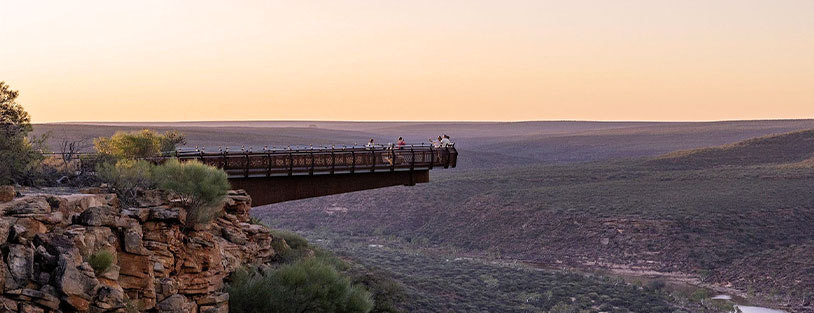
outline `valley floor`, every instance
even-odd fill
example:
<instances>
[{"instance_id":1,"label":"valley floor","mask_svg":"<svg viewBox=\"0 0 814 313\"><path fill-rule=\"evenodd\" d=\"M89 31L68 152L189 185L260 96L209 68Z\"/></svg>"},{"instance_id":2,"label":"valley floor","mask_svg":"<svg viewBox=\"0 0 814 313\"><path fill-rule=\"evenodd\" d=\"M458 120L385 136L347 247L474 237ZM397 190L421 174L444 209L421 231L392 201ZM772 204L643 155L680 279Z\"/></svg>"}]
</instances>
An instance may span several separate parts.
<instances>
[{"instance_id":1,"label":"valley floor","mask_svg":"<svg viewBox=\"0 0 814 313\"><path fill-rule=\"evenodd\" d=\"M733 289L717 288L692 281L662 276L652 272L645 275L607 271L600 271L588 269L542 268L533 264L474 255L436 247L425 247L400 241L371 237L358 237L336 234L311 232L306 234L314 244L320 245L354 262L384 273L400 283L406 296L401 306L406 312L731 312L734 302L725 300L712 300L712 296L733 292ZM739 304L751 303L742 298L735 297Z\"/></svg>"}]
</instances>

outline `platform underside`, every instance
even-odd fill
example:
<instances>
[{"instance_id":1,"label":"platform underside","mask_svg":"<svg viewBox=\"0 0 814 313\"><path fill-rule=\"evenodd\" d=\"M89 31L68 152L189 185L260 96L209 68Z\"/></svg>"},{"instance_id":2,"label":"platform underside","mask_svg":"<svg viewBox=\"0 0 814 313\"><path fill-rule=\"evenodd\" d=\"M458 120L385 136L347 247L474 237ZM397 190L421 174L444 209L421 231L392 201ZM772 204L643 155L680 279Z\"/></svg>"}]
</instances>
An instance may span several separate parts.
<instances>
[{"instance_id":1,"label":"platform underside","mask_svg":"<svg viewBox=\"0 0 814 313\"><path fill-rule=\"evenodd\" d=\"M294 200L330 195L379 188L402 185L412 185L429 182L429 170L417 170L413 171L401 171L366 173L322 175L280 176L264 177L230 178L229 181L234 189L244 189L252 198L252 206L258 206Z\"/></svg>"}]
</instances>

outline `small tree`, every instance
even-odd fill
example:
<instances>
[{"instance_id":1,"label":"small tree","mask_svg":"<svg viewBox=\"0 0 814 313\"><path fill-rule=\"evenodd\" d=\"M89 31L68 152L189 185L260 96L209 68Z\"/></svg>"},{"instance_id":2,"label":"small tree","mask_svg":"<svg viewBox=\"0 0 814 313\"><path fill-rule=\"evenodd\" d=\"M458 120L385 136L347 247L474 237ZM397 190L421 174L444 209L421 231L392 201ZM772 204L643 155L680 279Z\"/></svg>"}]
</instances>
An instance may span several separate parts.
<instances>
[{"instance_id":1,"label":"small tree","mask_svg":"<svg viewBox=\"0 0 814 313\"><path fill-rule=\"evenodd\" d=\"M27 136L32 130L29 114L16 102L19 92L13 90L4 82L0 82L0 185L12 183L32 183L31 174L42 157Z\"/></svg>"},{"instance_id":2,"label":"small tree","mask_svg":"<svg viewBox=\"0 0 814 313\"><path fill-rule=\"evenodd\" d=\"M60 146L60 156L63 162L63 166L66 168L70 167L71 162L79 158L79 155L82 150L90 147L88 138L84 138L76 140L72 140L67 138L62 138Z\"/></svg>"},{"instance_id":3,"label":"small tree","mask_svg":"<svg viewBox=\"0 0 814 313\"><path fill-rule=\"evenodd\" d=\"M117 159L130 158L128 159L143 158L154 158L160 156L164 153L173 151L177 145L185 143L185 136L176 131L171 131L161 134L151 130L146 129L134 132L116 132L111 138L101 137L94 140L95 149L101 154L110 156Z\"/></svg>"},{"instance_id":4,"label":"small tree","mask_svg":"<svg viewBox=\"0 0 814 313\"><path fill-rule=\"evenodd\" d=\"M175 159L171 159L158 167L153 171L159 188L170 192L183 202L188 211L187 216L187 226L211 222L219 213L219 207L230 186L225 172L217 168L194 161L182 163Z\"/></svg>"},{"instance_id":5,"label":"small tree","mask_svg":"<svg viewBox=\"0 0 814 313\"><path fill-rule=\"evenodd\" d=\"M97 168L97 173L100 179L106 183L110 184L121 200L127 204L134 204L138 195L138 191L155 187L155 182L153 172L155 165L145 160L132 160L125 159L117 161L115 164L107 163L100 163Z\"/></svg>"}]
</instances>

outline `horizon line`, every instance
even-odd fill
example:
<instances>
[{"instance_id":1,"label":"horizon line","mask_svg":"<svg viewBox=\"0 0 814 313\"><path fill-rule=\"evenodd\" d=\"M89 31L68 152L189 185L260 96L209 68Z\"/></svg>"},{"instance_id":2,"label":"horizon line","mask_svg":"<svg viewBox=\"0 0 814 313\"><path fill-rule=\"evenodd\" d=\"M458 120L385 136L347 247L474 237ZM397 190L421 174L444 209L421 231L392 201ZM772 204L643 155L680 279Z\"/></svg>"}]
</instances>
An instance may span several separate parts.
<instances>
[{"instance_id":1,"label":"horizon line","mask_svg":"<svg viewBox=\"0 0 814 313\"><path fill-rule=\"evenodd\" d=\"M528 120L318 120L304 119L250 120L184 120L162 121L62 121L36 122L31 122L32 125L43 124L145 124L149 123L162 124L185 123L236 123L243 122L248 123L271 122L317 122L340 123L521 123L544 122L584 122L607 123L704 123L727 122L770 121L795 121L814 120L814 117L806 117L804 118L769 118L747 119L720 119L698 120L599 120L577 119L550 119Z\"/></svg>"}]
</instances>

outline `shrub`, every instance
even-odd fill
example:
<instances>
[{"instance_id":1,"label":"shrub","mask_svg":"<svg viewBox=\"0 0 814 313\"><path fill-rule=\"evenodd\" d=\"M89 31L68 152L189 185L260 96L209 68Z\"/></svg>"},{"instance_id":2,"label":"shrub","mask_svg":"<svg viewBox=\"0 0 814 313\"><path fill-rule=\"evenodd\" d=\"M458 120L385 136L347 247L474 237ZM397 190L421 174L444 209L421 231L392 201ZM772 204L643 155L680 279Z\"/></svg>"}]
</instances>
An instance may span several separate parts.
<instances>
[{"instance_id":1,"label":"shrub","mask_svg":"<svg viewBox=\"0 0 814 313\"><path fill-rule=\"evenodd\" d=\"M220 213L219 206L230 187L226 173L218 168L193 161L181 163L176 159L172 159L155 168L154 174L159 188L170 192L183 202L188 211L187 216L187 226L210 223Z\"/></svg>"},{"instance_id":2,"label":"shrub","mask_svg":"<svg viewBox=\"0 0 814 313\"><path fill-rule=\"evenodd\" d=\"M405 311L400 308L407 299L405 292L404 287L395 280L382 271L369 270L362 268L360 273L353 275L353 283L365 286L372 294L374 301L374 307L372 312L383 313L402 313Z\"/></svg>"},{"instance_id":3,"label":"shrub","mask_svg":"<svg viewBox=\"0 0 814 313\"><path fill-rule=\"evenodd\" d=\"M294 232L285 230L270 230L272 236L276 238L280 238L284 239L287 244L291 249L295 249L306 248L309 246L307 239L300 235Z\"/></svg>"},{"instance_id":4,"label":"shrub","mask_svg":"<svg viewBox=\"0 0 814 313\"><path fill-rule=\"evenodd\" d=\"M705 289L696 289L690 296L690 300L697 302L699 302L711 296L709 291Z\"/></svg>"},{"instance_id":5,"label":"shrub","mask_svg":"<svg viewBox=\"0 0 814 313\"><path fill-rule=\"evenodd\" d=\"M108 163L101 163L97 168L97 174L102 181L110 184L121 200L126 204L134 204L138 195L139 190L151 188L155 186L155 182L153 172L156 165L144 160L135 160L121 159L114 164Z\"/></svg>"},{"instance_id":6,"label":"shrub","mask_svg":"<svg viewBox=\"0 0 814 313\"><path fill-rule=\"evenodd\" d=\"M662 280L656 279L658 280L653 280L648 283L647 286L649 289L654 290L660 290L666 287L666 282Z\"/></svg>"},{"instance_id":7,"label":"shrub","mask_svg":"<svg viewBox=\"0 0 814 313\"><path fill-rule=\"evenodd\" d=\"M113 263L114 258L113 254L109 251L105 250L100 250L91 255L88 260L89 263L96 273L103 273L108 270Z\"/></svg>"},{"instance_id":8,"label":"shrub","mask_svg":"<svg viewBox=\"0 0 814 313\"><path fill-rule=\"evenodd\" d=\"M31 131L30 116L16 100L20 92L12 90L4 82L0 82L0 161L0 185L13 183L32 184L34 179L33 174L37 168L43 156L37 150L37 146L42 144L44 137L39 140L30 140L27 136Z\"/></svg>"},{"instance_id":9,"label":"shrub","mask_svg":"<svg viewBox=\"0 0 814 313\"><path fill-rule=\"evenodd\" d=\"M351 284L350 280L331 266L314 259L310 259L281 267L277 270L269 270L263 271L251 269L243 269L236 272L232 275L232 280L227 288L230 298L230 312L237 313L248 313L271 312L275 313L304 312L336 312L343 313L370 312L373 307L373 303L370 293L360 286Z\"/></svg>"},{"instance_id":10,"label":"shrub","mask_svg":"<svg viewBox=\"0 0 814 313\"><path fill-rule=\"evenodd\" d=\"M178 144L185 144L185 136L175 131L171 131L160 134L151 130L146 129L134 132L117 132L110 138L101 137L94 140L94 144L95 148L99 154L111 156L117 159L153 158L174 150Z\"/></svg>"},{"instance_id":11,"label":"shrub","mask_svg":"<svg viewBox=\"0 0 814 313\"><path fill-rule=\"evenodd\" d=\"M323 249L310 245L306 238L294 232L285 230L279 230L271 229L272 238L272 247L278 255L281 261L285 263L293 263L312 256L324 263L331 265L340 270L347 268L346 264L342 261Z\"/></svg>"}]
</instances>

